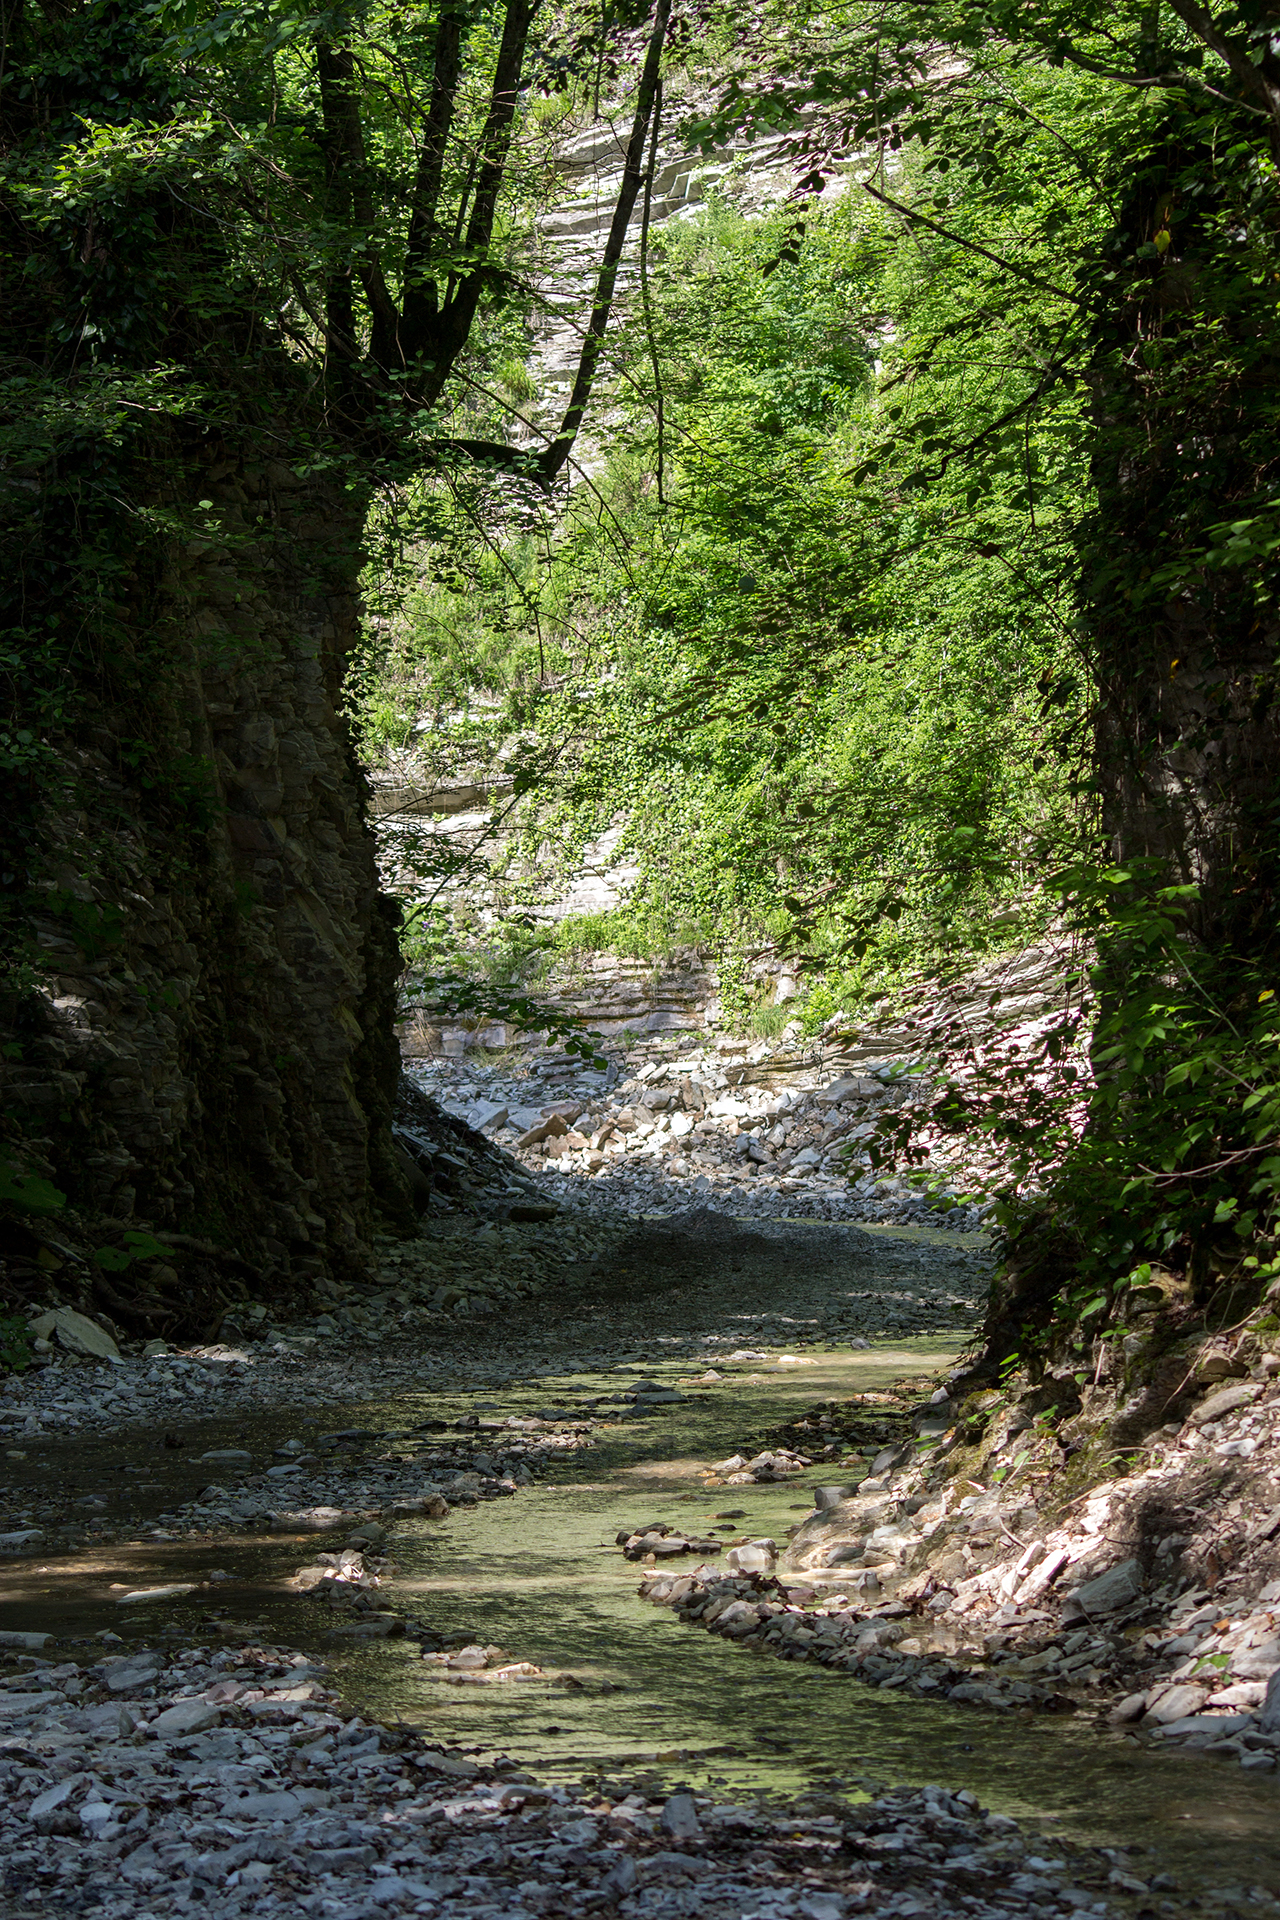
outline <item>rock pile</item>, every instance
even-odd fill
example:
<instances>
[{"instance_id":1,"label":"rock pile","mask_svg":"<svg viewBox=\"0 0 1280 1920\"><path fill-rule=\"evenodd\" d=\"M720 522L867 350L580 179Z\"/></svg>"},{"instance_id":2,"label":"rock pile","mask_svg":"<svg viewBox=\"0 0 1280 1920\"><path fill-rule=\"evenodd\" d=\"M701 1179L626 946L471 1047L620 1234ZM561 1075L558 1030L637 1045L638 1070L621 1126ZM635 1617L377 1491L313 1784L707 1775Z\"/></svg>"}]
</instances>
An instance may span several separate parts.
<instances>
[{"instance_id":1,"label":"rock pile","mask_svg":"<svg viewBox=\"0 0 1280 1920\"><path fill-rule=\"evenodd\" d=\"M565 1207L651 1212L695 1203L740 1214L917 1222L969 1230L981 1224L983 1207L962 1203L945 1179L927 1195L905 1181L879 1177L870 1168L865 1148L883 1117L900 1115L930 1094L928 1080L882 1063L817 1084L749 1084L748 1076L769 1051L723 1040L716 1045L654 1052L635 1071L535 1068L517 1070L444 1060L418 1064L416 1076L448 1112L507 1149ZM798 1067L795 1081L813 1081L812 1071Z\"/></svg>"},{"instance_id":2,"label":"rock pile","mask_svg":"<svg viewBox=\"0 0 1280 1920\"><path fill-rule=\"evenodd\" d=\"M457 1208L520 1220L552 1219L557 1209L518 1163L462 1115L439 1104L406 1074L400 1076L393 1135L400 1168L420 1212L452 1211Z\"/></svg>"}]
</instances>

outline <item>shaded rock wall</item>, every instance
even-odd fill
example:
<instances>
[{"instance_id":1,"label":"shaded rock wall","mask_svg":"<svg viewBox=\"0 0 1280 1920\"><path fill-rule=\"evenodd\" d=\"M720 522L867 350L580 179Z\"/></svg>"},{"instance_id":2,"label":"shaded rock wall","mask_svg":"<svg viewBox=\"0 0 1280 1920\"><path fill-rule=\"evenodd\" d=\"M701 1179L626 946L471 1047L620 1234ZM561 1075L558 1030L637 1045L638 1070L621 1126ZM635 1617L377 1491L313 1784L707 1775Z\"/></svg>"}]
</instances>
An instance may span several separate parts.
<instances>
[{"instance_id":1,"label":"shaded rock wall","mask_svg":"<svg viewBox=\"0 0 1280 1920\"><path fill-rule=\"evenodd\" d=\"M25 847L23 909L11 923L25 949L4 993L3 1138L10 1164L51 1178L68 1198L43 1225L18 1211L4 1240L6 1292L29 1298L35 1281L135 1312L140 1327L215 1318L220 1303L241 1289L278 1294L365 1271L376 1217L411 1218L389 1131L399 1063L392 1025L398 959L395 906L379 893L363 783L340 711L342 678L358 631L359 505L278 463L207 442L185 469L188 499L212 502L201 537L172 542L130 585L125 666L86 668L71 724L44 770ZM173 1242L174 1257L104 1273L90 1251L141 1226Z\"/></svg>"}]
</instances>

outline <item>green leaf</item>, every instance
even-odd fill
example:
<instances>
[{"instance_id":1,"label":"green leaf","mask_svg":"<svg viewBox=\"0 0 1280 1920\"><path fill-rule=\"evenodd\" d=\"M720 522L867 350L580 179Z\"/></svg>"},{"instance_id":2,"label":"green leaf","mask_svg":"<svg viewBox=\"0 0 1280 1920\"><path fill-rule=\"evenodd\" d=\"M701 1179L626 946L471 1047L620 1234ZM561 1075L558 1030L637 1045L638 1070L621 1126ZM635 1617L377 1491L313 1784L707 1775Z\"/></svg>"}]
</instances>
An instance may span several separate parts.
<instances>
[{"instance_id":1,"label":"green leaf","mask_svg":"<svg viewBox=\"0 0 1280 1920\"><path fill-rule=\"evenodd\" d=\"M4 1157L0 1155L0 1204L8 1205L18 1212L39 1216L46 1216L60 1211L66 1204L67 1195L41 1176L19 1173Z\"/></svg>"},{"instance_id":2,"label":"green leaf","mask_svg":"<svg viewBox=\"0 0 1280 1920\"><path fill-rule=\"evenodd\" d=\"M93 1255L94 1262L103 1270L109 1272L121 1272L131 1265L135 1257L132 1253L110 1246L103 1246L95 1249Z\"/></svg>"}]
</instances>

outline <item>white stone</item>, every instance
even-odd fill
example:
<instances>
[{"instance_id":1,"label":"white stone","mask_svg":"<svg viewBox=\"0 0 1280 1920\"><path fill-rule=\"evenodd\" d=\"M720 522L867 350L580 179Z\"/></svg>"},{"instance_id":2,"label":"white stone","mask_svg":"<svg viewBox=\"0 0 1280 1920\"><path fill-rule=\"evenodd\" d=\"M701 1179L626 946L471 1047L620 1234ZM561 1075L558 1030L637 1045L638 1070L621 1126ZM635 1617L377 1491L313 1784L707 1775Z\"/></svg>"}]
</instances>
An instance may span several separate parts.
<instances>
[{"instance_id":1,"label":"white stone","mask_svg":"<svg viewBox=\"0 0 1280 1920\"><path fill-rule=\"evenodd\" d=\"M732 1572L755 1574L771 1574L776 1566L776 1554L763 1543L747 1543L741 1546L730 1549L726 1557L726 1567Z\"/></svg>"},{"instance_id":2,"label":"white stone","mask_svg":"<svg viewBox=\"0 0 1280 1920\"><path fill-rule=\"evenodd\" d=\"M65 1805L75 1792L80 1783L79 1779L73 1776L45 1790L34 1798L27 1809L27 1818L34 1821L39 1819Z\"/></svg>"},{"instance_id":3,"label":"white stone","mask_svg":"<svg viewBox=\"0 0 1280 1920\"><path fill-rule=\"evenodd\" d=\"M29 1324L33 1337L49 1339L53 1335L64 1349L92 1357L120 1361L122 1357L114 1340L98 1323L70 1308L61 1308L41 1315Z\"/></svg>"},{"instance_id":4,"label":"white stone","mask_svg":"<svg viewBox=\"0 0 1280 1920\"><path fill-rule=\"evenodd\" d=\"M161 1739L192 1735L221 1724L221 1708L204 1700L193 1699L176 1703L165 1710L148 1726L148 1732Z\"/></svg>"}]
</instances>

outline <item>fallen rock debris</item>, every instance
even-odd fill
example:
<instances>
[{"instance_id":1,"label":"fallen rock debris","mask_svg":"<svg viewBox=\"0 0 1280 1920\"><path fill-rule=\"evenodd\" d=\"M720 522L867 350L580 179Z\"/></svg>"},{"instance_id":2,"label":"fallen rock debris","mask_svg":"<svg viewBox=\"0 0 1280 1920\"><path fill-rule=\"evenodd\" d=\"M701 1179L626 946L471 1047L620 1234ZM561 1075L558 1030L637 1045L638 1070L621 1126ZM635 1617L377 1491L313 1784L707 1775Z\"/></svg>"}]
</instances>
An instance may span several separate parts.
<instances>
[{"instance_id":1,"label":"fallen rock debris","mask_svg":"<svg viewBox=\"0 0 1280 1920\"><path fill-rule=\"evenodd\" d=\"M767 1915L773 1920L838 1920L850 1913L906 1916L947 1909L980 1916L1058 1912L1124 1916L1142 1910L1155 1892L1165 1913L1179 1912L1168 1877L1144 1878L1127 1853L1029 1837L1007 1816L985 1813L973 1794L926 1786L851 1805L833 1791L786 1802L758 1794L729 1805L707 1794L665 1790L652 1775L580 1787L541 1787L507 1761L488 1764L346 1711L316 1663L274 1645L195 1646L177 1655L145 1648L80 1661L11 1654L21 1665L0 1680L0 1854L7 1911L125 1916L166 1913L314 1915L435 1914L482 1920L538 1914L619 1912L628 1917Z\"/></svg>"},{"instance_id":2,"label":"fallen rock debris","mask_svg":"<svg viewBox=\"0 0 1280 1920\"><path fill-rule=\"evenodd\" d=\"M454 1119L501 1146L565 1209L642 1211L695 1204L758 1217L796 1213L827 1219L909 1222L969 1231L981 1226L987 1208L958 1198L961 1171L936 1167L932 1191L871 1170L866 1149L882 1117L896 1116L934 1097L931 1075L898 1062L872 1060L856 1072L825 1076L802 1061L763 1084L749 1083L772 1049L765 1043L752 1047L724 1038L690 1049L687 1037L675 1057L659 1043L642 1064L600 1071L537 1060L520 1070L440 1059L415 1065L414 1077Z\"/></svg>"}]
</instances>

